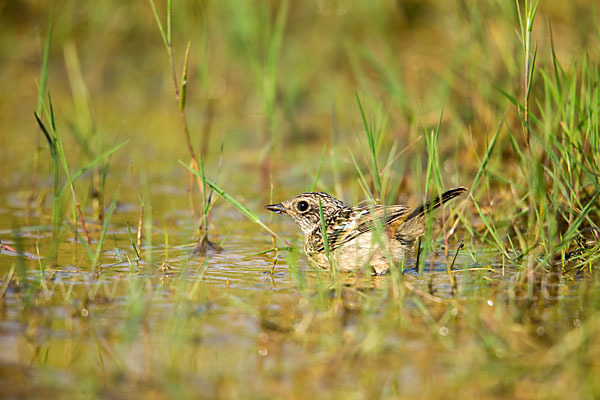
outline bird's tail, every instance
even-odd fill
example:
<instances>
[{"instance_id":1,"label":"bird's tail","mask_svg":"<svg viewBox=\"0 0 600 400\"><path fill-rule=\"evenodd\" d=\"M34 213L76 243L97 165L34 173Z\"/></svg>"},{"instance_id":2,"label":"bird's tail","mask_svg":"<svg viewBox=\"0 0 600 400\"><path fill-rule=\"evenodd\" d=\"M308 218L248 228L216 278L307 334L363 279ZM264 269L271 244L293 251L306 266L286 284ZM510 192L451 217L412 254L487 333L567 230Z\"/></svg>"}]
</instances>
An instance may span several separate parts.
<instances>
[{"instance_id":1,"label":"bird's tail","mask_svg":"<svg viewBox=\"0 0 600 400\"><path fill-rule=\"evenodd\" d=\"M435 198L414 209L411 213L406 219L406 222L414 218L420 217L433 210L437 208L448 201L468 191L468 189L464 187L459 187L457 188L451 189L443 193L442 195Z\"/></svg>"}]
</instances>

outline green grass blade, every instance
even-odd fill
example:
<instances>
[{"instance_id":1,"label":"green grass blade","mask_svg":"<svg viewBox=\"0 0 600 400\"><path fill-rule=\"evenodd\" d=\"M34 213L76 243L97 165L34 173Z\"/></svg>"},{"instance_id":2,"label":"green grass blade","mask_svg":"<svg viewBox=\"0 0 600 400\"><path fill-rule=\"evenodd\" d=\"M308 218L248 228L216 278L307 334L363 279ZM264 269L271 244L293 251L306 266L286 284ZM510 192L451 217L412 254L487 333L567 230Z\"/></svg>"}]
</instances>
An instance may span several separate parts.
<instances>
[{"instance_id":1,"label":"green grass blade","mask_svg":"<svg viewBox=\"0 0 600 400\"><path fill-rule=\"evenodd\" d=\"M35 118L37 122L37 123L45 137L48 143L50 154L51 152L51 156L54 160L56 157L56 150L55 141L51 135L49 133L46 127L43 123L38 116L38 115L35 111L34 114Z\"/></svg>"},{"instance_id":2,"label":"green grass blade","mask_svg":"<svg viewBox=\"0 0 600 400\"><path fill-rule=\"evenodd\" d=\"M97 244L96 250L92 264L92 269L95 271L96 266L101 254L102 250L103 243L108 229L112 215L116 206L119 194L119 190L117 190L114 195L110 205L107 213L105 217L101 232Z\"/></svg>"},{"instance_id":3,"label":"green grass blade","mask_svg":"<svg viewBox=\"0 0 600 400\"><path fill-rule=\"evenodd\" d=\"M169 40L167 39L167 35L165 31L156 7L154 0L149 0L158 27L162 38L167 50L169 49ZM170 23L169 26L170 28Z\"/></svg>"},{"instance_id":4,"label":"green grass blade","mask_svg":"<svg viewBox=\"0 0 600 400\"><path fill-rule=\"evenodd\" d=\"M377 159L378 157L377 147L375 143L375 134L373 126L368 123L367 119L362 106L358 93L355 92L355 96L361 115L369 147L372 165L372 177L377 193L379 197L383 197L381 190L382 186L379 174L378 161Z\"/></svg>"},{"instance_id":5,"label":"green grass blade","mask_svg":"<svg viewBox=\"0 0 600 400\"><path fill-rule=\"evenodd\" d=\"M100 155L83 167L74 172L71 176L72 183L74 182L86 172L95 165L111 155L126 145L131 141L127 140L108 150ZM67 187L67 184L64 184L59 193L62 194Z\"/></svg>"},{"instance_id":6,"label":"green grass blade","mask_svg":"<svg viewBox=\"0 0 600 400\"><path fill-rule=\"evenodd\" d=\"M187 93L187 81L188 71L189 55L190 51L191 41L188 41L185 53L184 61L184 65L180 85L180 92L179 90L180 96L179 109L184 111L186 101Z\"/></svg>"},{"instance_id":7,"label":"green grass blade","mask_svg":"<svg viewBox=\"0 0 600 400\"><path fill-rule=\"evenodd\" d=\"M53 16L51 12L49 15L49 19L44 46L41 69L40 82L38 92L38 101L36 110L37 114L41 113L43 108L44 98L47 88L47 81L49 66L49 60L51 40L53 31Z\"/></svg>"},{"instance_id":8,"label":"green grass blade","mask_svg":"<svg viewBox=\"0 0 600 400\"><path fill-rule=\"evenodd\" d=\"M310 192L314 192L316 188L319 181L321 175L322 167L324 163L327 148L325 145L322 151L319 163L315 176L311 185L309 189Z\"/></svg>"},{"instance_id":9,"label":"green grass blade","mask_svg":"<svg viewBox=\"0 0 600 400\"><path fill-rule=\"evenodd\" d=\"M319 211L321 230L322 238L324 246L325 253L330 265L330 272L334 273L335 269L333 263L333 261L330 256L330 252L327 233L327 228L325 224L325 220L323 212L322 203L319 197Z\"/></svg>"},{"instance_id":10,"label":"green grass blade","mask_svg":"<svg viewBox=\"0 0 600 400\"><path fill-rule=\"evenodd\" d=\"M130 243L137 257L141 260L141 256L140 255L137 246L133 237L133 236L129 221L128 223L127 221L128 234L130 241Z\"/></svg>"},{"instance_id":11,"label":"green grass blade","mask_svg":"<svg viewBox=\"0 0 600 400\"><path fill-rule=\"evenodd\" d=\"M204 182L209 186L222 197L232 205L241 213L245 216L250 220L260 226L272 235L277 237L289 246L292 246L289 242L273 231L266 225L251 211L236 199L232 196L219 187L218 185L207 178L202 176L202 174L190 167L185 163L180 160L179 162L190 171L197 176L204 179Z\"/></svg>"},{"instance_id":12,"label":"green grass blade","mask_svg":"<svg viewBox=\"0 0 600 400\"><path fill-rule=\"evenodd\" d=\"M351 157L356 170L358 172L359 176L359 182L364 192L373 204L374 203L375 203L374 195L370 192L368 184L365 177L356 160L352 152L350 152Z\"/></svg>"},{"instance_id":13,"label":"green grass blade","mask_svg":"<svg viewBox=\"0 0 600 400\"><path fill-rule=\"evenodd\" d=\"M474 193L480 179L484 172L497 141L502 125L504 122L504 116L501 122L498 127L491 141L488 146L486 153L481 163L471 186L471 192Z\"/></svg>"}]
</instances>

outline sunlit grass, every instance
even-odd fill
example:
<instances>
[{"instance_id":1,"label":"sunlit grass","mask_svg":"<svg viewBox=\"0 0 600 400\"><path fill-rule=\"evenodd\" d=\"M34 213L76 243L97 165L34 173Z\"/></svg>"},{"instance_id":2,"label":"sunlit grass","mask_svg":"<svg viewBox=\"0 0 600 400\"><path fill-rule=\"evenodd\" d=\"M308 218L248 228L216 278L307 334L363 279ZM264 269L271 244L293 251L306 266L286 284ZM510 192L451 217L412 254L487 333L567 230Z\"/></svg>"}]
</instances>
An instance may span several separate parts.
<instances>
[{"instance_id":1,"label":"sunlit grass","mask_svg":"<svg viewBox=\"0 0 600 400\"><path fill-rule=\"evenodd\" d=\"M458 398L599 398L599 300L600 87L598 10L590 4L552 2L485 2L463 6L446 3L277 2L254 5L233 1L201 3L151 1L140 5L67 1L51 11L39 6L25 25L38 42L35 46L20 38L30 54L25 58L12 44L22 28L7 21L0 29L7 73L0 75L11 114L2 121L5 148L0 201L0 336L0 382L8 397L107 397ZM262 214L264 205L308 189L328 191L350 203L405 204L415 206L457 185L471 188L468 197L429 215L418 253L383 277L315 270L306 264L300 237L290 225ZM205 242L208 232L216 244L197 250L188 243ZM39 54L39 67L30 71L31 54ZM22 70L23 79L15 79L11 67ZM384 226L374 226L383 239Z\"/></svg>"}]
</instances>

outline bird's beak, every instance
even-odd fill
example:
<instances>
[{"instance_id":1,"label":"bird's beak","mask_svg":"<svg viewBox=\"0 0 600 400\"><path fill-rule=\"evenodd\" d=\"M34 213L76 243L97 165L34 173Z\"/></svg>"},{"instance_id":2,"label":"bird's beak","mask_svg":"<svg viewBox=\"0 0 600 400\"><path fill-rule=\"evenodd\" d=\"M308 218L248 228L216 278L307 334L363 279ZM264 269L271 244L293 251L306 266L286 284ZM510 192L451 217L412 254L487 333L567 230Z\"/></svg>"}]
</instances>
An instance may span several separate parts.
<instances>
[{"instance_id":1,"label":"bird's beak","mask_svg":"<svg viewBox=\"0 0 600 400\"><path fill-rule=\"evenodd\" d=\"M280 203L278 204L274 204L266 205L265 208L273 212L278 213L286 213L286 208Z\"/></svg>"}]
</instances>

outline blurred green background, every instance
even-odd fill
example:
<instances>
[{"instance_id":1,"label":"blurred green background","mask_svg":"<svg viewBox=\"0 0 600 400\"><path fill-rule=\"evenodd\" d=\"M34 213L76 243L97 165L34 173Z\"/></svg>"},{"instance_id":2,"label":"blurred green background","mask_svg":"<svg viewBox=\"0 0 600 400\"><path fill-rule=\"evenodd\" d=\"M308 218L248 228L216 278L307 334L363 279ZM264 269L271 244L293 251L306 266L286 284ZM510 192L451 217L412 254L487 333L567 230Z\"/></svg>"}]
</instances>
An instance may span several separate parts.
<instances>
[{"instance_id":1,"label":"blurred green background","mask_svg":"<svg viewBox=\"0 0 600 400\"><path fill-rule=\"evenodd\" d=\"M597 1L540 0L532 31L532 48L538 48L530 96L532 146L527 146L516 102L523 103L525 58L518 11L525 3L506 0L456 1L417 0L399 1L173 1L172 34L176 75L181 78L187 43L190 47L185 114L194 148L203 155L207 175L267 222L264 204L313 188L327 191L353 204L368 197L372 176L389 174L381 201L414 205L443 188L459 185L476 186L466 202L455 201L424 243L431 247L425 275L398 273L350 283L309 268L300 251L299 234L290 221L273 218L268 225L296 245L292 250L264 253L277 242L222 200L211 212L209 238L223 243L224 252L191 253L198 217L190 212L189 174L180 163L190 160L174 90L170 61L149 1L0 1L0 240L42 260L27 259L2 247L0 258L0 387L14 397L45 396L183 398L213 397L248 398L595 398L599 397L600 317L598 262L598 118L600 107L600 8ZM52 24L47 85L71 173L127 139L129 143L76 181L73 197L67 190L52 202L53 170L47 144L32 114L37 110L49 122L38 102L45 39ZM105 210L120 186L114 218L102 230L93 205L99 175L106 174ZM92 249L107 230L105 242L86 253L73 201L77 197L90 229ZM136 232L140 209L144 210L142 258L137 261L127 223ZM357 96L374 128L377 152L369 151ZM114 289L111 295L89 295L89 283ZM459 232L442 244L442 239L454 220ZM165 25L166 4L158 1L157 12ZM358 169L371 173L361 189ZM373 171L371 156L378 153L380 171ZM67 181L62 164L57 175L61 187ZM454 273L448 270L454 250L458 255ZM75 289L67 294L58 290L63 282ZM439 141L431 141L439 126ZM456 274L458 293L451 285Z\"/></svg>"},{"instance_id":2,"label":"blurred green background","mask_svg":"<svg viewBox=\"0 0 600 400\"><path fill-rule=\"evenodd\" d=\"M464 167L483 148L507 111L511 121L517 120L513 108L500 90L518 98L523 86L523 58L516 6L512 1L451 2L441 1L320 1L290 2L279 51L272 49L279 1L174 1L173 40L177 73L181 73L186 42L191 42L186 113L194 145L206 149L205 159L213 166L223 142L225 165L235 165L225 176L238 174L240 164L250 177L267 150L275 154L274 181L286 176L292 181L290 192L303 188L318 168L320 150L332 143L362 153L357 133L363 128L354 93L360 94L369 113L385 133L384 146L397 139L401 149L435 126L443 111L440 145L443 160L459 156ZM173 91L169 61L149 3L112 1L90 2L64 1L3 1L0 5L0 80L3 94L0 100L3 182L18 186L31 171L33 151L42 141L31 111L35 110L44 39L50 18L54 19L48 82L59 126L68 145L69 157L76 160L85 151L74 143L80 137L101 136L105 148L123 138L133 142L113 159L125 167L130 161L152 173L180 169L177 159L188 159ZM550 65L550 28L557 56L566 68L571 68L579 56L599 61L598 9L594 1L541 1L532 36L539 49L537 65ZM408 150L398 167L401 172L412 162L413 154L423 151L424 140ZM342 151L342 170L354 171L346 151ZM274 148L265 147L265 129L272 133ZM159 13L164 19L165 5L159 3ZM274 81L274 100L269 103ZM332 174L326 169L324 179Z\"/></svg>"}]
</instances>

